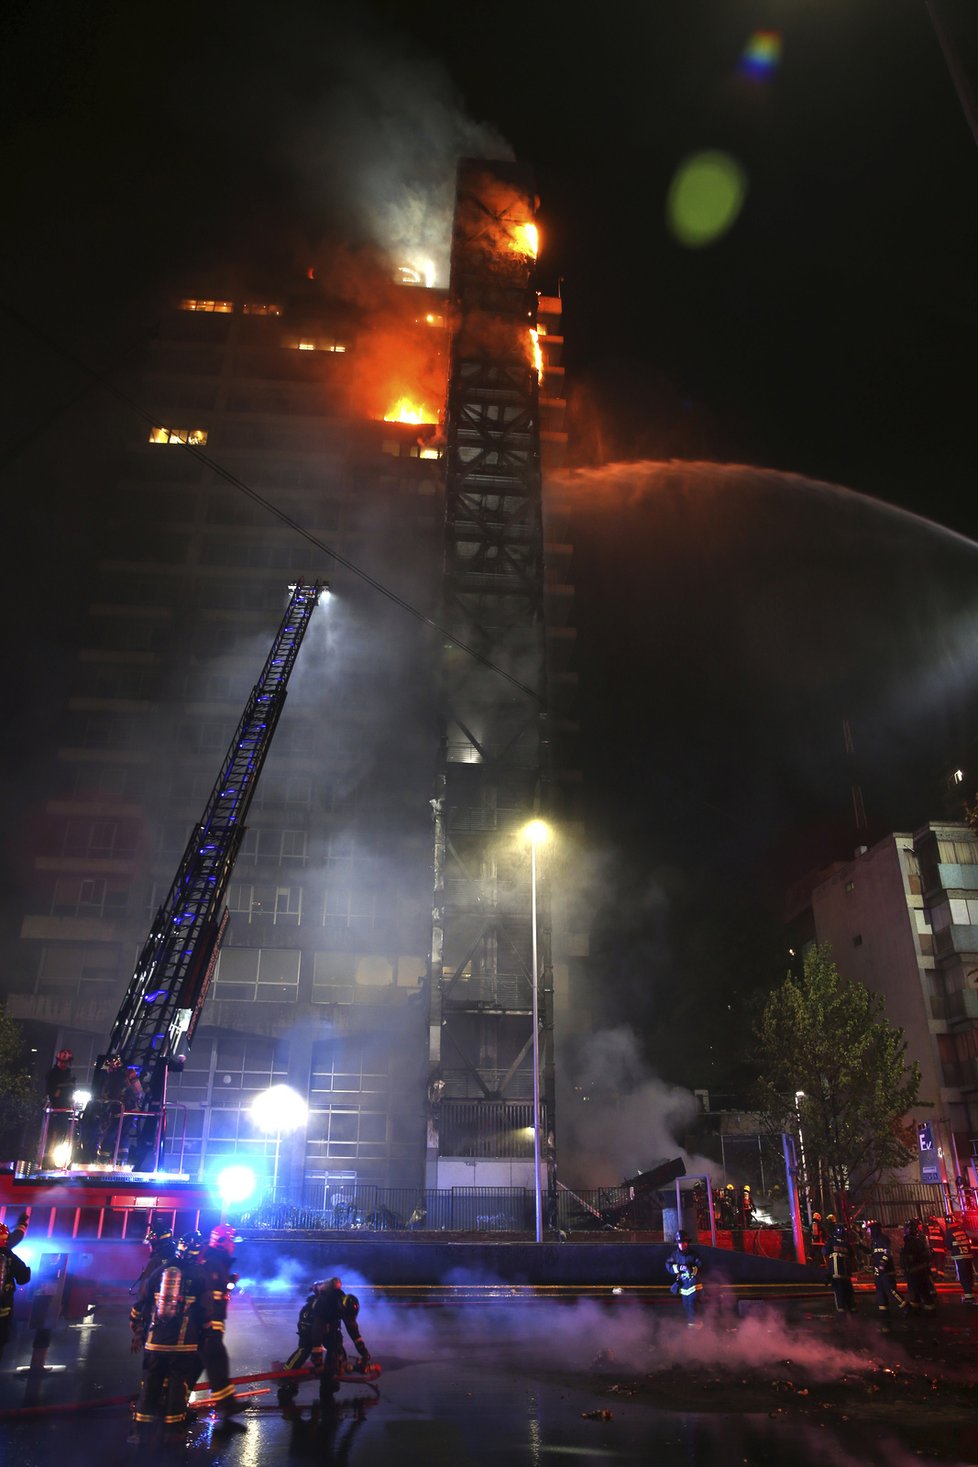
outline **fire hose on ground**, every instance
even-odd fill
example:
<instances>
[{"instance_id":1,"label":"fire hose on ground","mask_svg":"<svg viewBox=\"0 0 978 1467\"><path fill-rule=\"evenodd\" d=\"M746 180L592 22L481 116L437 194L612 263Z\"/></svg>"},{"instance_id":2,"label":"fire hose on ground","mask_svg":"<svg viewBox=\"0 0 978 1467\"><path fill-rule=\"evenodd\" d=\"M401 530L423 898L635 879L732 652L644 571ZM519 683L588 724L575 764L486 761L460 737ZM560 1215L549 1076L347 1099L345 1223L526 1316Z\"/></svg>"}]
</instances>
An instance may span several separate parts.
<instances>
[{"instance_id":1,"label":"fire hose on ground","mask_svg":"<svg viewBox=\"0 0 978 1467\"><path fill-rule=\"evenodd\" d=\"M137 1397L135 1391L124 1395L94 1399L87 1401L0 1409L0 1420L12 1420L53 1413L69 1413L133 1404ZM229 1383L233 1385L240 1385L266 1381L299 1380L310 1380L318 1378L316 1372L305 1369L287 1370L283 1369L231 1377ZM381 1366L371 1361L364 1370L351 1372L340 1377L347 1382L373 1384L373 1379L380 1374ZM209 1383L203 1380L193 1388L198 1393L210 1391ZM198 1401L197 1407L205 1403Z\"/></svg>"}]
</instances>

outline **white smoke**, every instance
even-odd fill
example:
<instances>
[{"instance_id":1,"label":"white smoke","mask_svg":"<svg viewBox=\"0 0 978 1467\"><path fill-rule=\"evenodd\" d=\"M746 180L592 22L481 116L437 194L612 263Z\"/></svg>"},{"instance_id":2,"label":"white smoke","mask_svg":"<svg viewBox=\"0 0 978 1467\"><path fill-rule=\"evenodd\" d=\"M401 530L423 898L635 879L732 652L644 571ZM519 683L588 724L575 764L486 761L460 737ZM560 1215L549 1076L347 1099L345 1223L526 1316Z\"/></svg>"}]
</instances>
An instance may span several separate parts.
<instances>
[{"instance_id":1,"label":"white smoke","mask_svg":"<svg viewBox=\"0 0 978 1467\"><path fill-rule=\"evenodd\" d=\"M394 33L368 35L354 23L342 28L327 58L331 79L322 100L289 145L289 161L312 188L347 210L348 239L357 232L383 250L394 264L411 264L426 275L429 264L434 269L429 284L447 284L456 166L460 157L512 158L512 149L492 126L469 118L451 79L439 61L419 53L412 42Z\"/></svg>"},{"instance_id":2,"label":"white smoke","mask_svg":"<svg viewBox=\"0 0 978 1467\"><path fill-rule=\"evenodd\" d=\"M651 1073L643 1056L637 1035L626 1025L594 1032L578 1049L573 1068L574 1109L561 1115L561 1152L581 1187L612 1186L665 1160L681 1156L690 1175L714 1172L715 1163L687 1152L678 1139L702 1108L693 1092L665 1081Z\"/></svg>"}]
</instances>

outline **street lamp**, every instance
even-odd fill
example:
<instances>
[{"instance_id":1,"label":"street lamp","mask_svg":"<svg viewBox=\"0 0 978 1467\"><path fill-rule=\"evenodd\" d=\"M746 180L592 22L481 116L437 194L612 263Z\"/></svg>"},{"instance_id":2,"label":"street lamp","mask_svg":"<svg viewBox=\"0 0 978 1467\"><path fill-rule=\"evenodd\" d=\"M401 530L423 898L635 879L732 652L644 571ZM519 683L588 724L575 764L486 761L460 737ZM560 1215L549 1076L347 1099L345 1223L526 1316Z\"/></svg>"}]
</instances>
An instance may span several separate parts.
<instances>
[{"instance_id":1,"label":"street lamp","mask_svg":"<svg viewBox=\"0 0 978 1467\"><path fill-rule=\"evenodd\" d=\"M531 858L531 898L532 1010L534 1180L535 1204L535 1242L542 1242L542 1215L540 1109L539 1012L539 974L537 908L537 847L548 842L552 833L544 821L535 818L524 828L523 835L530 842Z\"/></svg>"},{"instance_id":2,"label":"street lamp","mask_svg":"<svg viewBox=\"0 0 978 1467\"><path fill-rule=\"evenodd\" d=\"M293 1131L304 1125L308 1111L307 1103L298 1093L285 1084L273 1086L257 1095L251 1104L250 1111L253 1119L260 1129L268 1134L275 1133L275 1144L272 1199L277 1201L277 1188L281 1134Z\"/></svg>"}]
</instances>

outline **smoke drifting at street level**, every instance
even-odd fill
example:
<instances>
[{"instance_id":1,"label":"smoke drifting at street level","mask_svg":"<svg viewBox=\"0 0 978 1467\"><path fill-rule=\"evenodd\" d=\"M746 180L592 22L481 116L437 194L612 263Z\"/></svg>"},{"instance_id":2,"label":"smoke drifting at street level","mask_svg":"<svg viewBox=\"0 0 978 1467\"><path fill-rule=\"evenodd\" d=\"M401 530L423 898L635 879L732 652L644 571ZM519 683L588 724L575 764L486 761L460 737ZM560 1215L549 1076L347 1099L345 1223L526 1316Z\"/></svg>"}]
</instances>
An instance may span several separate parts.
<instances>
[{"instance_id":1,"label":"smoke drifting at street level","mask_svg":"<svg viewBox=\"0 0 978 1467\"><path fill-rule=\"evenodd\" d=\"M341 1268L344 1289L360 1297L360 1326L375 1358L452 1358L458 1350L458 1334L470 1343L491 1343L498 1359L509 1365L574 1371L613 1380L664 1373L675 1367L728 1373L755 1372L769 1385L772 1372L780 1379L821 1385L862 1378L883 1366L912 1374L921 1373L897 1340L881 1340L874 1318L852 1319L848 1348L805 1326L788 1324L780 1310L759 1306L742 1320L735 1315L733 1298L720 1293L718 1277L705 1276L703 1327L687 1331L678 1306L642 1307L629 1300L628 1290L608 1303L587 1299L557 1304L536 1300L519 1311L517 1327L512 1312L469 1304L454 1314L448 1334L440 1312L405 1307L374 1296L371 1284L355 1272ZM291 1258L280 1259L274 1277L254 1279L247 1276L248 1243L241 1245L240 1305L270 1297L293 1297L297 1315L310 1266ZM251 1338L244 1307L232 1318L232 1328L240 1330L240 1368L259 1368L263 1361L250 1352L279 1349L288 1339ZM502 1281L495 1276L468 1271L451 1279L458 1287L499 1286ZM968 1377L945 1370L941 1374L949 1380ZM661 1278L649 1278L648 1284L667 1283L664 1270Z\"/></svg>"}]
</instances>

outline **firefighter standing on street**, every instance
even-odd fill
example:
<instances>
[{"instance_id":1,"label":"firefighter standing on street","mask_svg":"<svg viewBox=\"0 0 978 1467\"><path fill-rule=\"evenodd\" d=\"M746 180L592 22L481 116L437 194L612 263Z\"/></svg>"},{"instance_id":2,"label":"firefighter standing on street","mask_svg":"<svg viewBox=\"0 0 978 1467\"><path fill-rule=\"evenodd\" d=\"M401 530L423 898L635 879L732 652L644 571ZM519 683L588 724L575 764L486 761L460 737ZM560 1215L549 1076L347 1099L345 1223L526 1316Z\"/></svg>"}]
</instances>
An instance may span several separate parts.
<instances>
[{"instance_id":1,"label":"firefighter standing on street","mask_svg":"<svg viewBox=\"0 0 978 1467\"><path fill-rule=\"evenodd\" d=\"M311 1308L312 1327L311 1332L313 1365L320 1372L320 1401L327 1405L338 1388L339 1380L346 1358L342 1338L344 1327L357 1352L361 1367L366 1366L372 1358L360 1333L358 1321L359 1301L355 1295L344 1293L340 1278L332 1277L314 1285L315 1298Z\"/></svg>"},{"instance_id":2,"label":"firefighter standing on street","mask_svg":"<svg viewBox=\"0 0 978 1467\"><path fill-rule=\"evenodd\" d=\"M936 1305L936 1292L931 1273L932 1255L919 1217L908 1220L904 1230L904 1242L900 1254L900 1264L907 1282L907 1302L914 1313L934 1314Z\"/></svg>"},{"instance_id":3,"label":"firefighter standing on street","mask_svg":"<svg viewBox=\"0 0 978 1467\"><path fill-rule=\"evenodd\" d=\"M855 1311L855 1297L852 1279L854 1263L854 1256L847 1229L841 1224L833 1229L827 1245L826 1262L828 1273L828 1282L832 1288L837 1313L851 1313Z\"/></svg>"},{"instance_id":4,"label":"firefighter standing on street","mask_svg":"<svg viewBox=\"0 0 978 1467\"><path fill-rule=\"evenodd\" d=\"M172 1234L172 1228L163 1222L151 1219L144 1241L151 1247L150 1255L139 1275L130 1289L130 1293L137 1293L148 1278L175 1258L177 1250Z\"/></svg>"},{"instance_id":5,"label":"firefighter standing on street","mask_svg":"<svg viewBox=\"0 0 978 1467\"><path fill-rule=\"evenodd\" d=\"M130 1314L133 1351L143 1350L143 1376L133 1419L132 1443L144 1443L162 1411L165 1440L181 1443L187 1418L189 1396L199 1369L198 1355L200 1316L197 1305L202 1278L194 1250L178 1246L177 1256L164 1263L146 1278Z\"/></svg>"},{"instance_id":6,"label":"firefighter standing on street","mask_svg":"<svg viewBox=\"0 0 978 1467\"><path fill-rule=\"evenodd\" d=\"M675 1233L675 1248L666 1260L666 1270L675 1277L670 1290L679 1296L683 1305L688 1326L695 1325L701 1302L702 1283L699 1278L702 1265L701 1257L695 1247L691 1249L688 1234L681 1230Z\"/></svg>"},{"instance_id":7,"label":"firefighter standing on street","mask_svg":"<svg viewBox=\"0 0 978 1467\"><path fill-rule=\"evenodd\" d=\"M888 1331L891 1306L899 1313L907 1309L906 1301L900 1296L897 1287L896 1266L887 1236L878 1220L867 1220L865 1224L866 1240L870 1256L869 1260L874 1279L876 1308L884 1330Z\"/></svg>"},{"instance_id":8,"label":"firefighter standing on street","mask_svg":"<svg viewBox=\"0 0 978 1467\"><path fill-rule=\"evenodd\" d=\"M31 1280L31 1268L12 1251L23 1240L29 1224L29 1214L25 1211L19 1215L15 1229L11 1232L6 1223L0 1223L0 1357L11 1335L14 1298L17 1287L25 1285Z\"/></svg>"},{"instance_id":9,"label":"firefighter standing on street","mask_svg":"<svg viewBox=\"0 0 978 1467\"><path fill-rule=\"evenodd\" d=\"M945 1219L945 1238L947 1252L951 1259L966 1304L973 1304L973 1268L972 1253L970 1241L962 1225L949 1213Z\"/></svg>"},{"instance_id":10,"label":"firefighter standing on street","mask_svg":"<svg viewBox=\"0 0 978 1467\"><path fill-rule=\"evenodd\" d=\"M211 1230L208 1246L201 1253L199 1262L200 1282L196 1307L200 1322L199 1355L207 1376L210 1394L224 1422L242 1408L230 1381L230 1367L224 1340L230 1291L238 1278L232 1271L235 1231L228 1223L221 1223Z\"/></svg>"}]
</instances>

